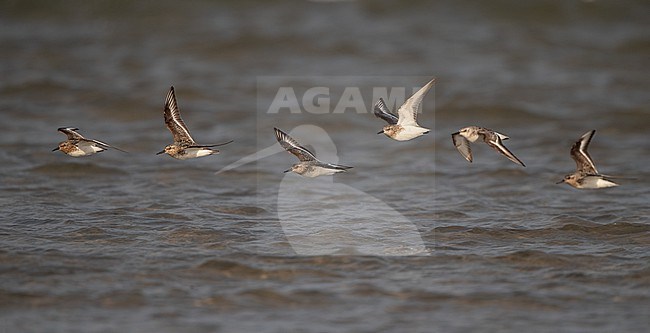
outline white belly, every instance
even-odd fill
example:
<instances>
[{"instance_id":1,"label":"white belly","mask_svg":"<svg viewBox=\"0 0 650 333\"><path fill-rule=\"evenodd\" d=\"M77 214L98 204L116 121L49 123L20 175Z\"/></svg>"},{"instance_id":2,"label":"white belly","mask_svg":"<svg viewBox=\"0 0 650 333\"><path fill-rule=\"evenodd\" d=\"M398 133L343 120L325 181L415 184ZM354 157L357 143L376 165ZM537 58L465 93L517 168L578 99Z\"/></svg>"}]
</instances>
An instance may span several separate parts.
<instances>
[{"instance_id":1,"label":"white belly","mask_svg":"<svg viewBox=\"0 0 650 333\"><path fill-rule=\"evenodd\" d=\"M77 149L67 154L74 157L79 157L91 155L102 151L107 150L106 149L96 145L92 143L82 142L77 144Z\"/></svg>"},{"instance_id":2,"label":"white belly","mask_svg":"<svg viewBox=\"0 0 650 333\"><path fill-rule=\"evenodd\" d=\"M618 184L602 178L601 177L591 176L587 176L582 182L578 188L589 189L605 188L618 186Z\"/></svg>"},{"instance_id":3,"label":"white belly","mask_svg":"<svg viewBox=\"0 0 650 333\"><path fill-rule=\"evenodd\" d=\"M302 174L301 175L305 177L313 178L315 177L328 175L332 175L336 173L343 172L344 170L333 169L320 167L312 167Z\"/></svg>"},{"instance_id":4,"label":"white belly","mask_svg":"<svg viewBox=\"0 0 650 333\"><path fill-rule=\"evenodd\" d=\"M206 148L189 148L185 150L185 154L180 155L178 158L183 160L186 159L202 157L218 153L218 151Z\"/></svg>"},{"instance_id":5,"label":"white belly","mask_svg":"<svg viewBox=\"0 0 650 333\"><path fill-rule=\"evenodd\" d=\"M80 157L87 156L92 154L94 153L86 153L86 152L82 150L77 148L78 149L76 149L72 151L67 153L69 156L76 157Z\"/></svg>"},{"instance_id":6,"label":"white belly","mask_svg":"<svg viewBox=\"0 0 650 333\"><path fill-rule=\"evenodd\" d=\"M413 139L429 132L431 130L417 126L406 126L394 137L392 138L398 141L405 141Z\"/></svg>"}]
</instances>

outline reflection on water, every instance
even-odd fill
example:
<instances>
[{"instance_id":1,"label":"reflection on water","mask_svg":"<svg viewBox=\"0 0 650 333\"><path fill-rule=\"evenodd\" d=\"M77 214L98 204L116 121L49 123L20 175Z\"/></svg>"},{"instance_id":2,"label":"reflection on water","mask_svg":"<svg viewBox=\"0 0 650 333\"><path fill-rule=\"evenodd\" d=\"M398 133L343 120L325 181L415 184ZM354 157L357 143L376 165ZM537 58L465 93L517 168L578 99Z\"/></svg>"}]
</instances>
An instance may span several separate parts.
<instances>
[{"instance_id":1,"label":"reflection on water","mask_svg":"<svg viewBox=\"0 0 650 333\"><path fill-rule=\"evenodd\" d=\"M648 50L647 3L640 1L537 1L529 2L418 1L406 3L376 1L239 3L199 1L187 2L74 2L25 1L1 3L0 106L0 202L3 208L0 248L0 327L8 331L101 331L112 330L169 332L262 331L456 331L477 327L489 331L541 330L560 320L566 331L641 331L646 328L649 232L648 215ZM411 87L438 78L418 121L433 132L410 142L396 142L375 134L383 123L367 112L266 114L264 104L277 93L277 87L330 87L330 100L339 101L346 87L358 87L368 106L375 87ZM312 180L282 173L295 159L284 151L263 150L275 144L272 127L290 129L312 123L325 131L337 150L315 152L324 160L355 166L349 173ZM186 162L154 155L170 140L162 115L165 93L171 84L183 95L180 107L198 142L234 141L217 155ZM598 129L598 144L589 150L602 171L630 177L619 188L585 192L553 184L575 167L568 150L577 136L591 129ZM528 164L523 169L486 149L477 149L471 165L456 152L449 134L471 124L500 129L512 138L507 146ZM108 152L76 160L50 151L61 139L56 127L73 126L131 152ZM214 173L260 150L257 161Z\"/></svg>"}]
</instances>

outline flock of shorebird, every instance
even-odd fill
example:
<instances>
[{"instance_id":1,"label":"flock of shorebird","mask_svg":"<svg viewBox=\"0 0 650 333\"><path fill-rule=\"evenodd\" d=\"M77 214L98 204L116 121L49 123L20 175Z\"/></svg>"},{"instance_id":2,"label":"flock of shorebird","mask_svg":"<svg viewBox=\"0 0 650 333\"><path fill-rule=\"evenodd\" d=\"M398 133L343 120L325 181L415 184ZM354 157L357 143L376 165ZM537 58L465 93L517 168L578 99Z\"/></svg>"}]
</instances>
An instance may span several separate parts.
<instances>
[{"instance_id":1,"label":"flock of shorebird","mask_svg":"<svg viewBox=\"0 0 650 333\"><path fill-rule=\"evenodd\" d=\"M381 97L374 106L374 114L388 123L378 134L384 134L388 137L398 141L408 141L428 133L429 129L421 127L417 122L417 116L423 99L435 82L433 78L408 99L397 110L397 114L390 111ZM164 115L165 124L172 134L174 141L157 154L167 154L174 158L182 160L201 157L219 153L214 147L225 145L234 141L207 145L197 144L181 117L173 86L165 98ZM565 176L558 184L565 183L579 189L593 189L619 186L611 178L598 172L587 149L596 130L591 130L583 135L571 148L570 153L577 166L576 171ZM279 129L274 128L276 139L285 150L297 157L300 161L284 172L293 172L306 177L315 177L343 172L353 167L322 162L310 151L301 145L294 139ZM525 167L524 163L503 145L503 141L510 138L505 135L484 127L470 126L461 129L451 135L453 143L462 156L471 163L473 161L470 143L481 139L488 145L515 163ZM98 140L88 139L79 134L77 128L67 127L57 129L68 137L52 151L59 150L68 155L75 157L88 156L111 148L124 152L123 150Z\"/></svg>"}]
</instances>

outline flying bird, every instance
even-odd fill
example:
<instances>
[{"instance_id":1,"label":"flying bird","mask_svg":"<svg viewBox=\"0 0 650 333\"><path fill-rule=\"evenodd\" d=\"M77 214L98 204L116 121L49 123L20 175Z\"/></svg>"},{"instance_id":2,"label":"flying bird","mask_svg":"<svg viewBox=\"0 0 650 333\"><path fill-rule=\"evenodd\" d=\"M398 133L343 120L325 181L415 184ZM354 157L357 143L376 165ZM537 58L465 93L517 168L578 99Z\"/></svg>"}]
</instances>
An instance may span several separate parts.
<instances>
[{"instance_id":1,"label":"flying bird","mask_svg":"<svg viewBox=\"0 0 650 333\"><path fill-rule=\"evenodd\" d=\"M384 120L389 124L376 134L383 134L397 141L407 141L428 133L431 130L421 127L417 122L417 116L420 109L421 103L424 97L434 84L435 78L427 83L407 100L404 104L399 107L396 115L389 110L382 98L373 106L375 116Z\"/></svg>"},{"instance_id":2,"label":"flying bird","mask_svg":"<svg viewBox=\"0 0 650 333\"><path fill-rule=\"evenodd\" d=\"M79 128L67 127L62 127L57 130L67 135L67 140L60 142L57 148L55 148L51 151L55 151L59 150L68 155L74 157L80 157L92 155L96 153L101 152L110 148L125 152L124 150L117 148L99 140L87 139L77 132Z\"/></svg>"},{"instance_id":3,"label":"flying bird","mask_svg":"<svg viewBox=\"0 0 650 333\"><path fill-rule=\"evenodd\" d=\"M614 177L599 174L592 159L587 150L592 138L595 133L595 129L583 134L578 141L574 143L570 151L571 157L576 163L576 170L574 173L568 174L560 181L556 184L566 183L578 189L594 189L612 187L620 185L607 178L612 178Z\"/></svg>"},{"instance_id":4,"label":"flying bird","mask_svg":"<svg viewBox=\"0 0 650 333\"><path fill-rule=\"evenodd\" d=\"M510 138L505 135L492 130L476 126L470 126L460 129L459 131L452 134L452 140L455 146L464 158L471 163L473 160L470 142L474 142L481 138L484 142L497 151L502 154L515 163L525 167L525 164L520 160L503 145L502 141Z\"/></svg>"},{"instance_id":5,"label":"flying bird","mask_svg":"<svg viewBox=\"0 0 650 333\"><path fill-rule=\"evenodd\" d=\"M313 153L301 145L287 134L277 128L274 128L276 139L284 149L298 158L299 162L295 164L289 169L283 172L293 172L305 177L311 178L326 175L330 175L341 172L344 172L352 167L334 164L325 163L317 159Z\"/></svg>"},{"instance_id":6,"label":"flying bird","mask_svg":"<svg viewBox=\"0 0 650 333\"><path fill-rule=\"evenodd\" d=\"M173 86L172 85L166 97L164 109L164 121L170 132L172 133L174 142L166 147L156 155L165 153L174 158L182 160L201 157L219 153L219 151L211 148L221 146L233 142L232 140L218 144L205 145L197 144L191 136L187 127L181 117Z\"/></svg>"}]
</instances>

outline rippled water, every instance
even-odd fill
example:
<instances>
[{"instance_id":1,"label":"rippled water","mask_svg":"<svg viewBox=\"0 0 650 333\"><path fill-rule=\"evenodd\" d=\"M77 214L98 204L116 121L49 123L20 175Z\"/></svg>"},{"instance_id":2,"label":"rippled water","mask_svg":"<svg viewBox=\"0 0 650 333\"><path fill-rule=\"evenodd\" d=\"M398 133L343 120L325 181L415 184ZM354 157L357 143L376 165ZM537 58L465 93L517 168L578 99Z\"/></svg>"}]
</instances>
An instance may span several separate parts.
<instances>
[{"instance_id":1,"label":"rippled water","mask_svg":"<svg viewBox=\"0 0 650 333\"><path fill-rule=\"evenodd\" d=\"M650 280L649 101L649 6L643 1L337 2L137 2L120 1L76 2L22 1L0 3L2 49L0 71L0 203L0 331L5 332L179 332L431 332L497 331L638 332L649 326ZM376 87L418 87L434 76L439 80L425 101L420 123L433 130L428 136L400 143L375 134L384 123L367 112L268 114L268 107L280 87L292 87L300 94L311 87L329 87L332 111L347 87L358 87L367 111ZM198 142L210 143L234 139L219 155L184 161L153 155L172 140L162 121L162 106L168 86L174 85L184 118ZM273 126L290 131L304 125L316 126L326 134L294 133L323 159L356 167L346 174L312 180L281 172L295 162L291 155L273 149ZM596 191L580 191L554 183L575 168L568 151L573 141L590 129L598 130L589 149L602 173L632 177L620 180L621 187ZM523 169L483 145L474 145L474 163L468 164L453 147L449 134L472 123L497 129L512 137L505 144L528 165ZM131 152L109 151L79 160L51 151L64 137L55 128L77 126L82 134L108 142ZM261 160L214 174L257 151L269 152Z\"/></svg>"}]
</instances>

